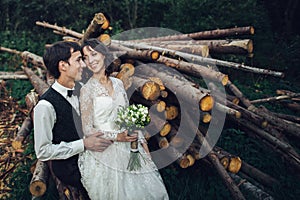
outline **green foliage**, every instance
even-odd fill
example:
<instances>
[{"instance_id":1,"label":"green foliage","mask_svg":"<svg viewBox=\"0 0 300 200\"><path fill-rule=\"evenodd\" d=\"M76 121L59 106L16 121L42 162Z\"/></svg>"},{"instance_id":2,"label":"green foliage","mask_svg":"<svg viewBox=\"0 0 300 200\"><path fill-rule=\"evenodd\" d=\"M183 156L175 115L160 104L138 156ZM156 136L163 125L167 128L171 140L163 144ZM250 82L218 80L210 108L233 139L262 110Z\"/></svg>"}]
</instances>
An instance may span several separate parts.
<instances>
[{"instance_id":1,"label":"green foliage","mask_svg":"<svg viewBox=\"0 0 300 200\"><path fill-rule=\"evenodd\" d=\"M194 166L184 169L182 169L176 165L167 167L161 170L160 171L167 189L170 199L182 200L205 199L229 199L230 197L229 191L226 189L218 174L216 172L211 166L208 166L204 163L200 162L196 162Z\"/></svg>"}]
</instances>

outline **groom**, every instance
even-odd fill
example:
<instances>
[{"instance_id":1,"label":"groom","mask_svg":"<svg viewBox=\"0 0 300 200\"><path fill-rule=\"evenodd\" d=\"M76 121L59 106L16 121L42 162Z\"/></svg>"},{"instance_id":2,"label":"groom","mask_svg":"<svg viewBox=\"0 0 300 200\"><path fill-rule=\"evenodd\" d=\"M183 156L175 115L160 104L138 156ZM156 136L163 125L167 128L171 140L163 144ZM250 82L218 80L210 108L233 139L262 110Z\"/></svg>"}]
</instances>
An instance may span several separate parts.
<instances>
[{"instance_id":1,"label":"groom","mask_svg":"<svg viewBox=\"0 0 300 200\"><path fill-rule=\"evenodd\" d=\"M44 62L50 74L54 76L55 80L54 84L41 96L40 100L34 109L34 131L35 151L38 159L42 161L49 161L50 168L54 174L62 183L77 188L83 196L88 197L84 188L80 180L80 175L78 165L78 154L82 152L86 149L101 152L105 150L113 142L100 137L103 133L96 133L86 138L82 138L81 122L78 97L71 93L73 92L79 94L81 85L75 81L81 81L83 68L85 67L80 50L80 46L74 42L58 42L47 48L43 58Z\"/></svg>"}]
</instances>

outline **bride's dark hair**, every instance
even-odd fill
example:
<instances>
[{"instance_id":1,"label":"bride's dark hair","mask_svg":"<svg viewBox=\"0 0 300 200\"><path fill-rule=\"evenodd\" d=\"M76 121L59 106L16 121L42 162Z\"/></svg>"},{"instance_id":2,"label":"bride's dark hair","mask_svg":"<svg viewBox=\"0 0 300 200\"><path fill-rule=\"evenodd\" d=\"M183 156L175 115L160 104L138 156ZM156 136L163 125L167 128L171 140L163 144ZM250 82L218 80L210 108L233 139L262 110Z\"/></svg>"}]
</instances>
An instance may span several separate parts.
<instances>
[{"instance_id":1,"label":"bride's dark hair","mask_svg":"<svg viewBox=\"0 0 300 200\"><path fill-rule=\"evenodd\" d=\"M112 64L114 60L114 56L113 55L104 44L97 39L96 38L92 38L90 39L84 40L81 46L81 52L83 56L83 48L87 46L96 51L104 55L106 57L104 58L105 72L106 76L109 76L114 70L114 68Z\"/></svg>"}]
</instances>

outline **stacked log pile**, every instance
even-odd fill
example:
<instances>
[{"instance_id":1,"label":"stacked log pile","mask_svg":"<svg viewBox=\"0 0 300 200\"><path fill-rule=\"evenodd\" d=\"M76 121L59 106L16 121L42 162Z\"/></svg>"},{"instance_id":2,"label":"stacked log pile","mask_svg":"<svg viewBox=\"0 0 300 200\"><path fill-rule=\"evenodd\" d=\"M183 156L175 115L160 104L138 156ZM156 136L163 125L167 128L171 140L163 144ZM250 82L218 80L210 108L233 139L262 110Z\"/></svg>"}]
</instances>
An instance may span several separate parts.
<instances>
[{"instance_id":1,"label":"stacked log pile","mask_svg":"<svg viewBox=\"0 0 300 200\"><path fill-rule=\"evenodd\" d=\"M238 155L233 155L209 142L209 126L212 121L214 109L226 115L226 120L238 125L250 136L260 139L265 145L279 154L287 164L299 172L300 168L300 155L288 141L300 138L300 117L272 112L261 106L255 106L264 102L279 101L286 104L291 109L299 110L299 93L281 90L276 91L279 96L250 101L230 80L228 75L218 71L211 66L221 66L280 78L285 75L281 72L215 59L208 56L218 53L245 54L253 54L253 43L251 39L223 39L227 37L241 35L254 35L254 27L240 27L186 34L123 41L119 40L112 40L106 31L110 29L109 22L102 13L97 13L84 34L44 22L36 22L37 25L53 29L55 33L63 35L65 40L72 40L80 43L86 38L97 37L118 57L112 65L115 70L114 76L122 80L130 98L130 103L140 103L149 107L151 111L151 123L146 129L146 137L151 145L151 150L164 149L170 157L174 158L181 168L186 168L194 165L195 161L200 160L216 169L234 199L245 199L238 186L242 185L256 197L273 199L267 192L263 191L264 187L271 188L279 182L270 175L245 162ZM24 78L25 74L34 86L36 93L32 93L28 111L31 111L36 102L33 97L40 95L46 90L53 81L46 73L41 57L28 52L20 52L1 47L1 50L19 54L24 60L24 72L17 72L8 74L0 73L0 79L7 79L9 75L14 78ZM30 113L23 123L24 127L17 135L14 145L18 150L21 146L32 127L32 117ZM45 176L37 177L33 175L30 190L34 196L41 196L46 186ZM195 80L204 78L207 86L200 86ZM189 105L196 105L189 110L185 110L182 101ZM35 68L31 69L26 66L26 62L31 62ZM195 124L193 118L195 114L199 116L199 120ZM201 148L205 149L208 154L200 155ZM184 125L185 134L178 134ZM38 77L35 72L43 72ZM41 185L37 184L37 180L41 180ZM226 93L222 93L222 86ZM170 68L175 69L173 74ZM245 184L243 180L248 180ZM34 185L38 185L38 190Z\"/></svg>"}]
</instances>

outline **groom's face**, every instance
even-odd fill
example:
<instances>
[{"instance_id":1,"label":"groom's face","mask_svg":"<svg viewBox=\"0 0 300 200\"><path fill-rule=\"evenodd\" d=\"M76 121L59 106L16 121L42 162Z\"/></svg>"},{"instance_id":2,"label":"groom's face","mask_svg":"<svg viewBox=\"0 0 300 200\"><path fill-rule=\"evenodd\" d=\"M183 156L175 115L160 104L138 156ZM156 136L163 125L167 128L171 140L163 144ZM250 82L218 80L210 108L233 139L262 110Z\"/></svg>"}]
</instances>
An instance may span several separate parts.
<instances>
[{"instance_id":1,"label":"groom's face","mask_svg":"<svg viewBox=\"0 0 300 200\"><path fill-rule=\"evenodd\" d=\"M83 62L81 53L80 51L76 51L71 53L71 56L68 61L69 62L68 71L68 75L76 81L80 81L82 78L82 72L84 67L86 67L86 64Z\"/></svg>"}]
</instances>

